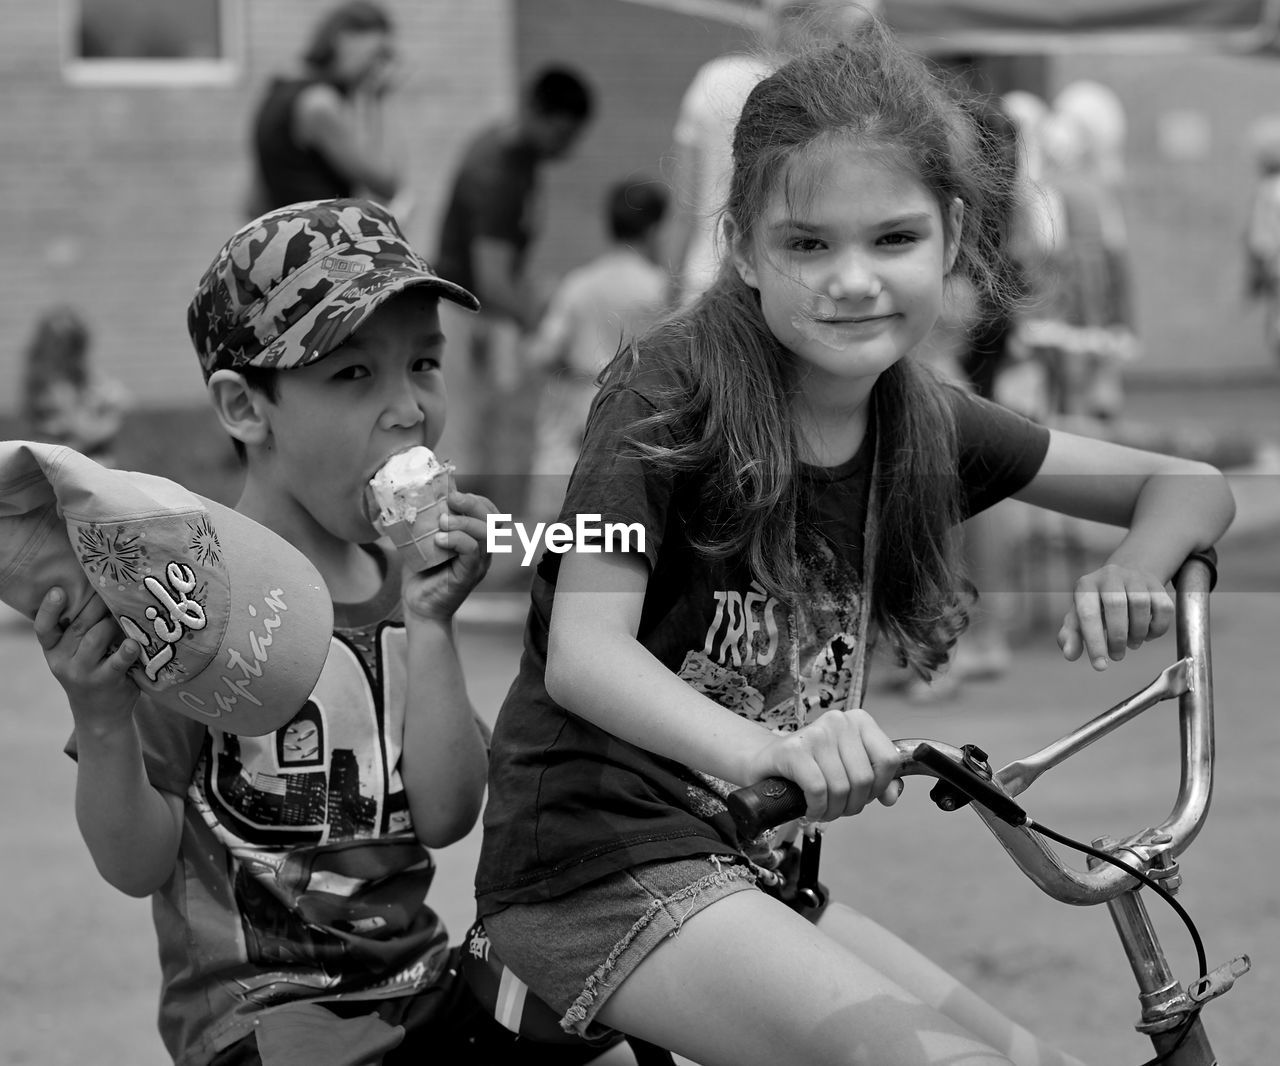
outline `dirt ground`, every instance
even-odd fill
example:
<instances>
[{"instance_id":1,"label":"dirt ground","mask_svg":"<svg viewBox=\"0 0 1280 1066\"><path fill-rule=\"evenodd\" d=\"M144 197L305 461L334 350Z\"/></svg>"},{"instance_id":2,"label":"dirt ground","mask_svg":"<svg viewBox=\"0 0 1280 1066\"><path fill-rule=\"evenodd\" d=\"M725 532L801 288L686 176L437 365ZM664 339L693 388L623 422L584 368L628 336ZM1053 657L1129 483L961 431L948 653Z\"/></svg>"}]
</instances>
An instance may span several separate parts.
<instances>
[{"instance_id":1,"label":"dirt ground","mask_svg":"<svg viewBox=\"0 0 1280 1066\"><path fill-rule=\"evenodd\" d=\"M0 1066L160 1065L167 1061L154 1026L158 971L147 903L121 896L99 879L76 833L72 811L74 766L61 752L71 718L25 624L4 613L0 618L0 849L5 858L0 905L9 916L0 928ZM942 814L928 800L925 782L917 780L894 810L876 809L829 831L822 869L835 895L898 931L1027 1026L1096 1066L1137 1066L1150 1049L1131 1029L1139 1013L1133 982L1105 912L1054 904L1019 874L978 820L968 813ZM1219 769L1210 821L1182 862L1185 884L1179 897L1202 931L1211 967L1243 952L1253 958L1253 971L1205 1013L1206 1025L1224 1066L1280 1062L1270 1016L1280 998L1280 905L1274 883L1280 726L1276 697L1276 634L1280 632L1280 562L1272 533L1223 543L1223 581L1213 609ZM997 765L1031 752L1144 685L1174 657L1169 637L1100 675L1061 660L1048 632L1025 634L1012 672L998 682L968 685L953 702L920 708L877 687L869 700L892 735L979 743ZM1164 704L1038 782L1022 799L1038 821L1085 840L1107 833L1122 836L1163 819L1177 791L1176 730L1172 704ZM518 632L513 626L470 623L461 634L473 699L486 716L493 716L519 656ZM471 916L470 881L478 841L476 834L439 854L441 872L433 897L458 936ZM1171 962L1186 981L1195 959L1183 927L1162 903L1149 905Z\"/></svg>"}]
</instances>

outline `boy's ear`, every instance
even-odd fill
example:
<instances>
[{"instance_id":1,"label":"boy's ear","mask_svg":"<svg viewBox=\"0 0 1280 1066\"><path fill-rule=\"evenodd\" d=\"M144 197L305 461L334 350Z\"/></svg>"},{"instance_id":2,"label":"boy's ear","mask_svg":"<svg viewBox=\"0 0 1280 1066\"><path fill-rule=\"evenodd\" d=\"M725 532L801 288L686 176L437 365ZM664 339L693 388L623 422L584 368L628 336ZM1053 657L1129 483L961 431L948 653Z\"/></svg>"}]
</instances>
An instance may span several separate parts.
<instances>
[{"instance_id":1,"label":"boy's ear","mask_svg":"<svg viewBox=\"0 0 1280 1066\"><path fill-rule=\"evenodd\" d=\"M249 387L244 377L235 370L217 370L208 380L207 389L218 420L229 435L247 445L257 445L266 442L270 432L268 403L263 395Z\"/></svg>"},{"instance_id":2,"label":"boy's ear","mask_svg":"<svg viewBox=\"0 0 1280 1066\"><path fill-rule=\"evenodd\" d=\"M731 216L725 215L722 222L722 235L725 245L728 249L734 268L745 284L754 289L759 289L758 276L750 250L735 222Z\"/></svg>"}]
</instances>

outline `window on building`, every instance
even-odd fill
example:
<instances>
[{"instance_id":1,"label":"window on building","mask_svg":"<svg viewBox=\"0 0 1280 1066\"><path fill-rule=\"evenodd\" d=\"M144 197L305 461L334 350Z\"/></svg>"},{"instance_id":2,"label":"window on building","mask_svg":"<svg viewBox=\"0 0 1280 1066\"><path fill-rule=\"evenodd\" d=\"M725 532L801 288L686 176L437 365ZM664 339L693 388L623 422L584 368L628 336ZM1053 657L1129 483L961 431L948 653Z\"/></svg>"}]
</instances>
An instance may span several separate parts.
<instances>
[{"instance_id":1,"label":"window on building","mask_svg":"<svg viewBox=\"0 0 1280 1066\"><path fill-rule=\"evenodd\" d=\"M240 31L243 0L62 0L65 48L64 69L69 80L78 84L204 84L229 82L236 77L240 64Z\"/></svg>"}]
</instances>

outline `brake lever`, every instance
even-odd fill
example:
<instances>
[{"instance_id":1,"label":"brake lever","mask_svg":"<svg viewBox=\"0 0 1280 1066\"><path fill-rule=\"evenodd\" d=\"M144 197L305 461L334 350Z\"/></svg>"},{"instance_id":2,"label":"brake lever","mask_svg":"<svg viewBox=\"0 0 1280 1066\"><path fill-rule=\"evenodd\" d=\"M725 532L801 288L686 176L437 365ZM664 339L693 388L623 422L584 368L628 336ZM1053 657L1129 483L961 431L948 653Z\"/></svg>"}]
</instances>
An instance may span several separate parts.
<instances>
[{"instance_id":1,"label":"brake lever","mask_svg":"<svg viewBox=\"0 0 1280 1066\"><path fill-rule=\"evenodd\" d=\"M1016 827L1027 825L1030 819L1024 810L987 777L983 776L969 765L955 760L926 742L921 742L912 752L913 759L933 772L940 780L972 801L985 807L1002 820ZM934 796L936 802L943 810L954 810L964 804L956 802L947 790Z\"/></svg>"}]
</instances>

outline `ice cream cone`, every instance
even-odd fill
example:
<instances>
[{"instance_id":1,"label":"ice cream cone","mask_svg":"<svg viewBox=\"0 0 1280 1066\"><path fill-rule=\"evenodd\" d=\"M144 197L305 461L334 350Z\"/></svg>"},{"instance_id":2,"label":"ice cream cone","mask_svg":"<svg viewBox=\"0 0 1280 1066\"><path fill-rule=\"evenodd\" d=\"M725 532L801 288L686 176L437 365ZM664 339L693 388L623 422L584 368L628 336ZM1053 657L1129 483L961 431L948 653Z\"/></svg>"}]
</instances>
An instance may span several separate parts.
<instances>
[{"instance_id":1,"label":"ice cream cone","mask_svg":"<svg viewBox=\"0 0 1280 1066\"><path fill-rule=\"evenodd\" d=\"M440 516L447 512L448 475L444 474L433 480L432 486L437 494L435 499L419 509L412 522L400 520L386 523L376 519L375 526L390 539L397 549L404 564L414 571L423 571L444 563L457 553L435 543L435 534L440 530Z\"/></svg>"},{"instance_id":2,"label":"ice cream cone","mask_svg":"<svg viewBox=\"0 0 1280 1066\"><path fill-rule=\"evenodd\" d=\"M440 463L427 448L418 447L392 457L370 483L366 493L366 505L374 527L392 541L405 565L418 572L439 566L457 553L435 543L435 534L439 531L441 517L447 510L451 465Z\"/></svg>"}]
</instances>

